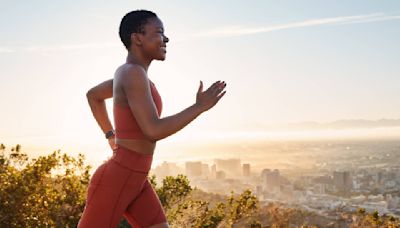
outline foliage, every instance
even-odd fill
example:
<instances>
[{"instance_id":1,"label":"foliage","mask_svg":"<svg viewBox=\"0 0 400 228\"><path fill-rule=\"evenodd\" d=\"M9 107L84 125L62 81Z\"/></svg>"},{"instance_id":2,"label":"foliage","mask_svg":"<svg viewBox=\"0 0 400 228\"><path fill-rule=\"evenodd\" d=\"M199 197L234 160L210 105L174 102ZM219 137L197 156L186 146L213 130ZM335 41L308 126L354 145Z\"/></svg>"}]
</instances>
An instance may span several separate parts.
<instances>
[{"instance_id":1,"label":"foliage","mask_svg":"<svg viewBox=\"0 0 400 228\"><path fill-rule=\"evenodd\" d=\"M84 156L80 154L75 158L62 153L58 150L47 156L41 156L36 159L29 160L27 154L22 153L20 144L12 148L10 152L5 152L5 146L1 143L0 168L0 178L1 182L0 189L0 227L42 227L46 226L67 227L75 227L78 222L84 206L87 185L90 177L89 172L90 166L84 164Z\"/></svg>"},{"instance_id":2,"label":"foliage","mask_svg":"<svg viewBox=\"0 0 400 228\"><path fill-rule=\"evenodd\" d=\"M225 202L216 202L214 206L211 206L209 202L194 196L193 192L198 189L193 189L190 185L189 181L185 175L179 175L176 177L168 176L164 179L161 187L157 188L155 179L155 175L150 179L161 201L166 213L169 223L174 227L216 227L222 224L226 226L230 226L241 219L248 217L253 213L258 210L258 201L251 191L247 190L236 196L232 191L230 196L226 197Z\"/></svg>"},{"instance_id":3,"label":"foliage","mask_svg":"<svg viewBox=\"0 0 400 228\"><path fill-rule=\"evenodd\" d=\"M305 217L307 216L307 212L297 208L285 208L277 204L270 203L265 207L263 209L263 213L268 219L270 223L275 225L278 227L288 227L293 224L305 223Z\"/></svg>"},{"instance_id":4,"label":"foliage","mask_svg":"<svg viewBox=\"0 0 400 228\"><path fill-rule=\"evenodd\" d=\"M170 209L173 205L182 203L182 202L188 194L192 191L192 187L190 186L189 181L186 176L180 174L176 177L171 176L167 176L163 179L162 184L163 185L159 188L156 187L156 191L159 198L165 210L166 210Z\"/></svg>"},{"instance_id":5,"label":"foliage","mask_svg":"<svg viewBox=\"0 0 400 228\"><path fill-rule=\"evenodd\" d=\"M383 228L399 228L400 226L400 220L393 217L394 216L388 215L380 215L377 210L371 213L367 213L365 209L360 207L357 211L357 213L353 215L353 221L350 226L352 228L364 227Z\"/></svg>"},{"instance_id":6,"label":"foliage","mask_svg":"<svg viewBox=\"0 0 400 228\"><path fill-rule=\"evenodd\" d=\"M227 217L228 225L231 225L243 218L249 217L256 212L259 207L258 204L259 203L257 197L252 194L251 190L246 190L236 198L234 196L234 192L231 192L231 194L227 199L227 204L228 212Z\"/></svg>"},{"instance_id":7,"label":"foliage","mask_svg":"<svg viewBox=\"0 0 400 228\"><path fill-rule=\"evenodd\" d=\"M6 152L6 147L0 143L0 227L76 227L84 207L87 187L90 179L90 166L84 163L84 156L80 154L75 158L62 153L58 150L47 156L42 156L30 160L27 155L21 151L21 146L17 145ZM260 207L258 199L250 190L246 190L239 194L232 193L227 196L204 192L191 186L186 176L182 175L164 177L161 186L157 186L156 177L150 175L149 180L158 195L165 211L169 224L173 227L198 227L205 228L228 227L250 227L254 228L269 227L316 227L308 225L312 219L314 215L300 209L283 207L279 204L273 203ZM388 215L381 215L377 212L369 214L362 208L349 217L353 217L350 227L388 227L395 228L400 227L400 220ZM132 227L123 218L118 227Z\"/></svg>"}]
</instances>

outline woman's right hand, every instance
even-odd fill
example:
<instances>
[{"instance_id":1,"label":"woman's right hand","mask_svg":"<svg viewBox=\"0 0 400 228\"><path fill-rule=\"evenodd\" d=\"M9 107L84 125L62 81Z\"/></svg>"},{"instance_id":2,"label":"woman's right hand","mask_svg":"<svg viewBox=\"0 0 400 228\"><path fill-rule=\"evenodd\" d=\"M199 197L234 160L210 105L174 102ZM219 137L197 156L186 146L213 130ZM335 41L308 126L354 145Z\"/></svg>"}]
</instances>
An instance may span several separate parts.
<instances>
[{"instance_id":1,"label":"woman's right hand","mask_svg":"<svg viewBox=\"0 0 400 228\"><path fill-rule=\"evenodd\" d=\"M219 100L223 97L226 92L227 91L222 91L226 88L226 83L223 81L217 81L212 84L207 90L203 91L203 84L201 80L200 83L196 98L196 104L203 112L208 110L217 104Z\"/></svg>"}]
</instances>

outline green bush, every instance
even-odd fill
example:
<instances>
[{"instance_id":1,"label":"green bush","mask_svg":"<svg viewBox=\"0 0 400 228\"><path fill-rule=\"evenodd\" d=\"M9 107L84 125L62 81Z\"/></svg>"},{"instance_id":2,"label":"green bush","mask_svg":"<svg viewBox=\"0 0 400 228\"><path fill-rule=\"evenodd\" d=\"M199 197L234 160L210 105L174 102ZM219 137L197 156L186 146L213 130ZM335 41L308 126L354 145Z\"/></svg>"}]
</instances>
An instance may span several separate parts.
<instances>
[{"instance_id":1,"label":"green bush","mask_svg":"<svg viewBox=\"0 0 400 228\"><path fill-rule=\"evenodd\" d=\"M0 168L0 178L1 182L0 189L0 227L45 227L49 226L64 227L76 227L85 204L85 200L87 185L90 178L89 172L91 167L84 164L84 156L80 154L75 158L69 156L58 151L56 151L47 156L41 156L36 159L29 160L27 154L22 153L20 144L12 148L10 152L6 153L5 146L1 143Z\"/></svg>"}]
</instances>

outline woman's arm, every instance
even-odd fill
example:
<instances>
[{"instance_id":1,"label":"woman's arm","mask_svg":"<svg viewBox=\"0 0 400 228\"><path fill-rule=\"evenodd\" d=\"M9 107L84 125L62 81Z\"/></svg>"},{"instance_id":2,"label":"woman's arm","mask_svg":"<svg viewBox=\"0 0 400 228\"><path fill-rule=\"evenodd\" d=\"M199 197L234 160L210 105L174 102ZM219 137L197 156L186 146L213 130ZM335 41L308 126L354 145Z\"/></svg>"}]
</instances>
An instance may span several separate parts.
<instances>
[{"instance_id":1,"label":"woman's arm","mask_svg":"<svg viewBox=\"0 0 400 228\"><path fill-rule=\"evenodd\" d=\"M222 92L226 85L224 82L217 81L205 91L203 93L203 86L201 81L197 92L196 103L190 106L177 114L163 118L159 118L156 107L152 98L148 79L145 71L140 67L136 66L129 69L128 72L121 77L122 81L123 89L127 97L129 105L140 127L147 138L152 141L156 141L164 138L180 130L192 121L203 112L207 111L211 108L221 99L225 92Z\"/></svg>"},{"instance_id":2,"label":"woman's arm","mask_svg":"<svg viewBox=\"0 0 400 228\"><path fill-rule=\"evenodd\" d=\"M105 133L113 129L113 127L108 116L107 110L106 108L105 99L111 98L113 95L113 79L112 79L105 81L94 87L89 90L86 95L88 100L89 105L91 109L93 115L101 129L104 133Z\"/></svg>"}]
</instances>

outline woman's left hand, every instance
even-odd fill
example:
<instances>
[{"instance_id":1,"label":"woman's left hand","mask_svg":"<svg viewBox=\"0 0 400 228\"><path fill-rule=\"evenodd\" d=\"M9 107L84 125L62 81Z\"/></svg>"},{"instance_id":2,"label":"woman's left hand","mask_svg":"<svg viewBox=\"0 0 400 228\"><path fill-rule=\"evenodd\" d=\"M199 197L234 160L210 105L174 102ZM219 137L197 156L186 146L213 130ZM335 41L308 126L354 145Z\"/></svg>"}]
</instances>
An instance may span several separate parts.
<instances>
[{"instance_id":1,"label":"woman's left hand","mask_svg":"<svg viewBox=\"0 0 400 228\"><path fill-rule=\"evenodd\" d=\"M111 136L108 140L108 142L112 150L114 150L118 148L118 146L115 142L115 135Z\"/></svg>"}]
</instances>

